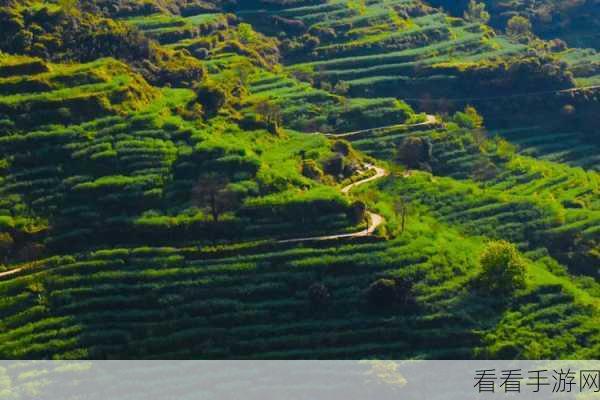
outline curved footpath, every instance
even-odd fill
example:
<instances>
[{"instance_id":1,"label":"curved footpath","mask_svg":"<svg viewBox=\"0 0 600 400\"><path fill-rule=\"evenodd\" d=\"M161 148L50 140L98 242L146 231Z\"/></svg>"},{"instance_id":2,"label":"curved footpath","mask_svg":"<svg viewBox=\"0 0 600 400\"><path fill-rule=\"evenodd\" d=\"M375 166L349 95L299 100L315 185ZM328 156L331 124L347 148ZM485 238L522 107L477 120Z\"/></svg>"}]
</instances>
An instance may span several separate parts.
<instances>
[{"instance_id":1,"label":"curved footpath","mask_svg":"<svg viewBox=\"0 0 600 400\"><path fill-rule=\"evenodd\" d=\"M24 270L26 268L22 267L19 267L21 268L18 268L7 271L0 273L0 279L14 275Z\"/></svg>"},{"instance_id":2,"label":"curved footpath","mask_svg":"<svg viewBox=\"0 0 600 400\"><path fill-rule=\"evenodd\" d=\"M396 124L371 128L355 131L343 133L333 134L332 133L324 134L328 137L333 138L345 138L364 133L369 132L375 131L383 129L400 128L413 128L425 126L435 125L439 122L437 118L433 115L427 114L424 122L413 124Z\"/></svg>"},{"instance_id":3,"label":"curved footpath","mask_svg":"<svg viewBox=\"0 0 600 400\"><path fill-rule=\"evenodd\" d=\"M310 237L279 240L278 243L294 243L312 241L323 241L347 238L353 238L364 237L372 235L374 232L385 220L381 215L368 211L367 211L370 221L367 228L358 232L352 233L328 235L324 236L314 236ZM389 173L384 169L367 163L367 171L372 170L376 172L373 176L357 181L342 188L341 193L348 194L353 188L381 178L387 175Z\"/></svg>"}]
</instances>

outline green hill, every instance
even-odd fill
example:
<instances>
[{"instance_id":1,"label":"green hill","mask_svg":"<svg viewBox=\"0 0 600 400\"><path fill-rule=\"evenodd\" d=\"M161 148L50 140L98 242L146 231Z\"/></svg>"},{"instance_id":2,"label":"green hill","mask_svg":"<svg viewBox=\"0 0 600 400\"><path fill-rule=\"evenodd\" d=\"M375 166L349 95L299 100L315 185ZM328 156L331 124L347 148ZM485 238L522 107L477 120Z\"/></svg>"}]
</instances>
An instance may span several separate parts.
<instances>
[{"instance_id":1,"label":"green hill","mask_svg":"<svg viewBox=\"0 0 600 400\"><path fill-rule=\"evenodd\" d=\"M598 56L595 50L568 46L531 33L516 35L499 26L496 7L488 3L492 22L463 15L464 10L422 0L166 1L0 1L0 22L9 34L0 38L0 359L128 358L247 358L256 359L439 358L594 359L599 354L600 188Z\"/></svg>"}]
</instances>

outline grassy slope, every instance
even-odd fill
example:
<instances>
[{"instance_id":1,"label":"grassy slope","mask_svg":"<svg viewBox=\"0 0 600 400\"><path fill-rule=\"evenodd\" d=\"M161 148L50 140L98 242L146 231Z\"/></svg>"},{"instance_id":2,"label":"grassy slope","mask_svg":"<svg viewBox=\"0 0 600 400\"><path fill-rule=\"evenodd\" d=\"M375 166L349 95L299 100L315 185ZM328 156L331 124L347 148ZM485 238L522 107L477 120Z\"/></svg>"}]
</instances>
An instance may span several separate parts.
<instances>
[{"instance_id":1,"label":"grassy slope","mask_svg":"<svg viewBox=\"0 0 600 400\"><path fill-rule=\"evenodd\" d=\"M344 33L319 47L291 71L317 66L322 77L343 77L354 88L374 89L370 99L346 98L326 86L316 88L283 72L264 37L241 37L239 29L214 13L186 18L169 15L128 16L128 21L172 48L198 51L213 81L222 85L234 102L216 117L204 122L194 107L196 96L191 90L152 87L122 64L106 59L87 64L30 66L32 59L4 56L0 61L1 158L0 163L0 226L17 239L8 267L25 266L24 272L0 281L0 358L347 358L370 357L403 358L593 358L598 352L598 284L590 278L571 276L557 261L597 256L598 175L561 164L503 153L499 145L489 142L484 152L472 143L470 131L450 129L412 132L401 128L356 138L355 147L377 158L393 161L394 149L409 134L433 140L435 177L421 172L404 179L392 177L355 193L387 218L379 234L393 239L296 245L276 243L273 238L352 230L347 199L338 194L333 177L316 181L300 175L302 156L323 165L337 152L325 137L288 132L279 137L258 129L241 129L235 122L254 112L253 103L266 97L280 103L285 124L297 129L342 131L419 119L408 106L383 96L376 83L412 73L415 61L469 63L518 53L524 50L500 37L488 37L485 28L453 20L411 1L386 2L369 2L366 10L349 7L347 2L331 1L323 5L285 10L282 15L334 27ZM527 256L527 286L505 302L474 289L471 284L479 269L477 258L487 239L500 237L517 243ZM190 190L200 172L224 170L244 196L246 207L225 216L216 238L205 212L190 203ZM366 301L365 289L379 277L399 277L413 281L418 305L408 308L373 309ZM314 282L325 283L333 298L324 310L311 309L307 291ZM411 199L407 230L401 234L393 206L399 195ZM496 163L496 178L473 182L472 173L480 158ZM544 249L542 239L562 237L578 239L565 253L560 247ZM248 77L238 71L240 63L253 66ZM32 260L32 243L46 245ZM423 40L405 50L406 38ZM420 14L404 19L400 11ZM44 115L32 118L41 108Z\"/></svg>"},{"instance_id":2,"label":"grassy slope","mask_svg":"<svg viewBox=\"0 0 600 400\"><path fill-rule=\"evenodd\" d=\"M213 170L229 175L245 200L267 196L275 200L277 193L298 193L305 199L298 207L321 201L331 202L330 211L344 213L346 201L336 190L300 175L300 153L319 162L335 155L323 136L305 140L293 133L280 139L264 131L244 132L223 118L215 118L208 125L188 119L194 114L188 109L195 99L194 93L184 89L157 89L149 87L142 78L130 72L122 65L106 59L92 64L64 68L60 65L46 65L50 71L23 76L3 78L0 84L7 94L0 97L0 104L5 105L5 125L10 128L0 139L6 162L2 184L5 197L25 206L29 212L10 202L6 203L4 223L7 227L25 224L14 220L47 219L44 240L65 242L79 236L79 242L102 243L117 231L123 232L110 240L127 240L126 232L131 229L143 237L146 230L157 229L153 236L159 239L161 230L172 228L182 234L184 229L206 229L207 217L189 202L190 190L199 174ZM45 109L43 116L36 118L25 110ZM259 226L245 224L254 236L261 235ZM265 199L254 213L272 206ZM285 228L276 226L269 227L273 234ZM44 87L34 88L36 82L42 82ZM267 223L270 213L263 213ZM167 216L173 220L165 226ZM234 217L232 223L243 223Z\"/></svg>"},{"instance_id":3,"label":"grassy slope","mask_svg":"<svg viewBox=\"0 0 600 400\"><path fill-rule=\"evenodd\" d=\"M161 248L115 249L49 261L37 268L38 272L0 284L5 300L2 304L4 333L1 349L3 357L163 357L340 358L373 357L402 358L450 358L480 355L512 357L590 357L597 347L597 300L589 292L552 273L541 263L530 263L528 277L529 285L507 305L485 295L469 290L468 282L479 270L471 254L479 252L483 244L477 237L466 237L425 215L411 216L408 231L394 241L297 248L273 244L258 244L245 247L197 248ZM368 306L362 293L371 281L381 276L403 277L414 280L419 305L413 309L373 310ZM313 282L323 282L333 295L329 308L318 312L310 309L306 291ZM546 342L553 345L540 350L537 346ZM542 325L547 320L553 320L553 328ZM108 310L124 307L118 314ZM570 330L560 330L560 326L570 326Z\"/></svg>"}]
</instances>

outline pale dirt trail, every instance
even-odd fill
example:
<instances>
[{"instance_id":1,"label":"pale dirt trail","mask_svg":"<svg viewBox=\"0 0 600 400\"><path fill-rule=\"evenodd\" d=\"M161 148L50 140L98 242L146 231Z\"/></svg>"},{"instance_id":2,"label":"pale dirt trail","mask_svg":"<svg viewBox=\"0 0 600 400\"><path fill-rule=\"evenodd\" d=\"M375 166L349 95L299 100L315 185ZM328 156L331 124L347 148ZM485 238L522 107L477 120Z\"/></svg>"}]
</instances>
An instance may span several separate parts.
<instances>
[{"instance_id":1,"label":"pale dirt trail","mask_svg":"<svg viewBox=\"0 0 600 400\"><path fill-rule=\"evenodd\" d=\"M384 169L367 163L368 170L375 170L376 174L368 178L355 182L344 187L341 190L342 193L347 194L355 187L369 182L378 179L387 175L387 171Z\"/></svg>"},{"instance_id":2,"label":"pale dirt trail","mask_svg":"<svg viewBox=\"0 0 600 400\"><path fill-rule=\"evenodd\" d=\"M370 221L368 228L354 233L350 233L329 235L279 240L278 243L295 243L313 241L324 241L348 238L356 238L369 236L373 234L374 232L385 220L381 215L368 211L367 211ZM341 189L341 193L348 194L353 188L381 178L387 175L389 173L384 169L367 163L368 170L375 170L375 175L358 181L346 186Z\"/></svg>"},{"instance_id":3,"label":"pale dirt trail","mask_svg":"<svg viewBox=\"0 0 600 400\"><path fill-rule=\"evenodd\" d=\"M353 136L359 134L378 130L382 129L399 128L412 128L425 126L434 125L438 123L438 119L433 115L428 114L426 117L426 121L420 123L414 124L396 124L378 127L366 129L350 132L335 134L324 134L328 137L333 138L345 138Z\"/></svg>"},{"instance_id":4,"label":"pale dirt trail","mask_svg":"<svg viewBox=\"0 0 600 400\"><path fill-rule=\"evenodd\" d=\"M6 277L9 277L16 274L20 272L25 269L22 267L20 268L18 268L0 273L0 279L2 279Z\"/></svg>"}]
</instances>

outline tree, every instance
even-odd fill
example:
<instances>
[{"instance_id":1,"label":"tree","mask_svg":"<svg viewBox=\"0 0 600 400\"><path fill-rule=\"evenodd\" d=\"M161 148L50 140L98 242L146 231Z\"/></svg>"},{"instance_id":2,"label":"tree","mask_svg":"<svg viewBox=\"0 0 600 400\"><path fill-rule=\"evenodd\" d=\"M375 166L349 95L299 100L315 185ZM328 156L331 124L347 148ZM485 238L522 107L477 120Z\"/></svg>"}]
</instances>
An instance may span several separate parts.
<instances>
[{"instance_id":1,"label":"tree","mask_svg":"<svg viewBox=\"0 0 600 400\"><path fill-rule=\"evenodd\" d=\"M198 100L202 105L207 117L215 116L226 103L227 99L227 95L224 90L215 83L211 82L206 82L196 87L196 91Z\"/></svg>"},{"instance_id":2,"label":"tree","mask_svg":"<svg viewBox=\"0 0 600 400\"><path fill-rule=\"evenodd\" d=\"M485 3L479 3L474 0L470 0L468 7L464 14L464 18L468 21L474 22L478 22L484 24L488 23L490 19L490 14L486 11L486 7Z\"/></svg>"},{"instance_id":3,"label":"tree","mask_svg":"<svg viewBox=\"0 0 600 400\"><path fill-rule=\"evenodd\" d=\"M346 95L349 91L350 89L350 85L345 81L340 81L334 86L333 91L334 93L340 96Z\"/></svg>"},{"instance_id":4,"label":"tree","mask_svg":"<svg viewBox=\"0 0 600 400\"><path fill-rule=\"evenodd\" d=\"M235 192L228 188L229 181L225 178L216 174L209 174L200 178L192 190L192 201L196 206L207 208L214 222L218 222L220 216L225 212L234 208L238 201L238 197Z\"/></svg>"},{"instance_id":5,"label":"tree","mask_svg":"<svg viewBox=\"0 0 600 400\"><path fill-rule=\"evenodd\" d=\"M473 180L482 182L493 179L498 175L498 169L494 163L488 158L484 156L480 156L473 164L472 177Z\"/></svg>"},{"instance_id":6,"label":"tree","mask_svg":"<svg viewBox=\"0 0 600 400\"><path fill-rule=\"evenodd\" d=\"M323 162L323 168L325 173L334 177L343 178L344 176L344 172L346 168L346 160L344 156L339 153L334 154L334 155Z\"/></svg>"},{"instance_id":7,"label":"tree","mask_svg":"<svg viewBox=\"0 0 600 400\"><path fill-rule=\"evenodd\" d=\"M302 175L310 179L317 180L321 180L323 177L323 172L315 160L310 159L308 160L303 160L302 162L301 171Z\"/></svg>"},{"instance_id":8,"label":"tree","mask_svg":"<svg viewBox=\"0 0 600 400\"><path fill-rule=\"evenodd\" d=\"M475 129L471 130L471 135L473 142L478 148L483 149L487 143L487 137L486 132L482 129Z\"/></svg>"},{"instance_id":9,"label":"tree","mask_svg":"<svg viewBox=\"0 0 600 400\"><path fill-rule=\"evenodd\" d=\"M283 117L282 111L280 106L267 100L262 100L255 104L254 109L257 114L267 123L267 127L270 132L274 134L279 134L279 126L281 125Z\"/></svg>"},{"instance_id":10,"label":"tree","mask_svg":"<svg viewBox=\"0 0 600 400\"><path fill-rule=\"evenodd\" d=\"M472 122L474 130L475 129L479 129L483 128L484 124L484 120L483 118L477 111L474 107L469 105L465 109L465 114L469 117Z\"/></svg>"},{"instance_id":11,"label":"tree","mask_svg":"<svg viewBox=\"0 0 600 400\"><path fill-rule=\"evenodd\" d=\"M5 259L9 256L13 248L14 244L14 240L12 236L8 233L4 232L0 232L0 258Z\"/></svg>"},{"instance_id":12,"label":"tree","mask_svg":"<svg viewBox=\"0 0 600 400\"><path fill-rule=\"evenodd\" d=\"M570 117L574 115L576 111L576 110L574 106L570 104L567 104L563 106L561 110L561 115L568 117Z\"/></svg>"},{"instance_id":13,"label":"tree","mask_svg":"<svg viewBox=\"0 0 600 400\"><path fill-rule=\"evenodd\" d=\"M525 17L517 15L511 18L508 22L506 31L508 35L517 38L527 37L531 35L532 25L530 21Z\"/></svg>"},{"instance_id":14,"label":"tree","mask_svg":"<svg viewBox=\"0 0 600 400\"><path fill-rule=\"evenodd\" d=\"M366 220L368 221L368 217L367 208L365 202L357 200L351 204L348 212L348 216L350 220L353 224L357 224Z\"/></svg>"},{"instance_id":15,"label":"tree","mask_svg":"<svg viewBox=\"0 0 600 400\"><path fill-rule=\"evenodd\" d=\"M58 4L62 11L67 14L72 15L78 12L78 5L79 1L77 0L58 0Z\"/></svg>"},{"instance_id":16,"label":"tree","mask_svg":"<svg viewBox=\"0 0 600 400\"><path fill-rule=\"evenodd\" d=\"M493 241L487 245L480 258L480 263L482 270L479 280L483 288L493 294L508 294L519 288L524 287L525 283L525 276L526 264L514 245L505 241Z\"/></svg>"},{"instance_id":17,"label":"tree","mask_svg":"<svg viewBox=\"0 0 600 400\"><path fill-rule=\"evenodd\" d=\"M307 52L309 52L313 50L320 45L320 40L319 38L309 34L305 34L301 36L300 40L302 44L302 49Z\"/></svg>"},{"instance_id":18,"label":"tree","mask_svg":"<svg viewBox=\"0 0 600 400\"><path fill-rule=\"evenodd\" d=\"M253 43L257 38L257 34L256 33L250 24L244 23L240 23L238 27L238 36L241 42L245 44Z\"/></svg>"},{"instance_id":19,"label":"tree","mask_svg":"<svg viewBox=\"0 0 600 400\"><path fill-rule=\"evenodd\" d=\"M404 139L402 143L397 150L397 159L411 169L422 168L427 169L428 164L432 157L432 143L426 138L410 136Z\"/></svg>"},{"instance_id":20,"label":"tree","mask_svg":"<svg viewBox=\"0 0 600 400\"><path fill-rule=\"evenodd\" d=\"M347 6L352 9L356 10L360 15L364 15L366 12L367 8L366 4L366 0L350 0L347 2Z\"/></svg>"},{"instance_id":21,"label":"tree","mask_svg":"<svg viewBox=\"0 0 600 400\"><path fill-rule=\"evenodd\" d=\"M395 301L395 281L391 279L384 279L382 278L372 283L367 290L367 295L369 303L374 306L379 308L383 307L387 307Z\"/></svg>"},{"instance_id":22,"label":"tree","mask_svg":"<svg viewBox=\"0 0 600 400\"><path fill-rule=\"evenodd\" d=\"M467 106L463 112L458 111L454 114L453 119L456 124L463 128L472 129L482 129L484 125L484 121L483 117L479 114L475 108L471 106Z\"/></svg>"},{"instance_id":23,"label":"tree","mask_svg":"<svg viewBox=\"0 0 600 400\"><path fill-rule=\"evenodd\" d=\"M380 308L389 308L396 305L401 305L405 306L414 304L415 300L411 283L406 280L398 278L395 279L381 278L371 284L367 290L367 297L370 304L375 307Z\"/></svg>"},{"instance_id":24,"label":"tree","mask_svg":"<svg viewBox=\"0 0 600 400\"><path fill-rule=\"evenodd\" d=\"M45 251L45 246L39 243L29 242L23 245L19 250L16 255L16 259L26 262L32 262L40 259Z\"/></svg>"},{"instance_id":25,"label":"tree","mask_svg":"<svg viewBox=\"0 0 600 400\"><path fill-rule=\"evenodd\" d=\"M406 221L408 213L408 204L407 200L403 197L402 196L394 202L394 209L396 216L396 217L401 219L401 233L404 233Z\"/></svg>"},{"instance_id":26,"label":"tree","mask_svg":"<svg viewBox=\"0 0 600 400\"><path fill-rule=\"evenodd\" d=\"M254 70L252 63L244 61L236 64L233 68L233 71L239 81L241 86L246 87L249 85L249 80Z\"/></svg>"}]
</instances>

